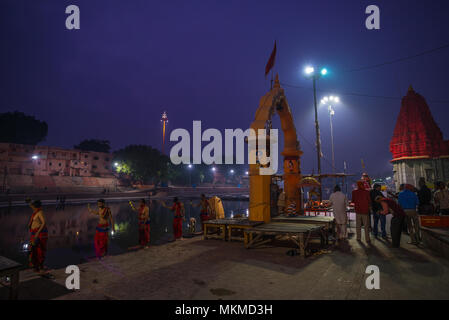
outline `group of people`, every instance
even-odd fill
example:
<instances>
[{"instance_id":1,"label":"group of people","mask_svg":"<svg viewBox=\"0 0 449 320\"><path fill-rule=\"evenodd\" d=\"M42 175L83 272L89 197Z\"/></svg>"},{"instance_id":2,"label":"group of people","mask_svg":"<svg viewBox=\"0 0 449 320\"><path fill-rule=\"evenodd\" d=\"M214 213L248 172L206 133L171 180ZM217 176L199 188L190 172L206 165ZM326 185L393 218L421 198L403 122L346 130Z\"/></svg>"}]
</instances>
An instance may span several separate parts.
<instances>
[{"instance_id":1,"label":"group of people","mask_svg":"<svg viewBox=\"0 0 449 320\"><path fill-rule=\"evenodd\" d=\"M45 274L49 271L44 265L47 248L48 234L47 225L40 200L31 201L27 201L33 212L28 224L28 228L30 232L29 257L29 265L33 268L36 273ZM94 238L94 245L96 257L101 259L107 255L109 239L109 230L115 231L115 226L111 209L107 206L104 199L97 200L97 209L92 209L88 203L87 209L90 213L98 216L98 221ZM129 205L133 211L137 212L138 222L138 237L139 245L143 248L148 248L150 241L150 206L145 199L141 199L138 207L136 208L133 202L129 200ZM184 205L176 196L171 206L166 205L165 201L161 201L162 206L168 209L174 213L173 226L174 240L182 240L182 224L185 219L185 210ZM212 208L206 196L203 193L198 204L191 203L193 207L200 206L200 218L202 224L209 219Z\"/></svg>"},{"instance_id":2,"label":"group of people","mask_svg":"<svg viewBox=\"0 0 449 320\"><path fill-rule=\"evenodd\" d=\"M386 193L382 191L380 184L374 184L372 188L367 185L365 180L361 180L357 181L357 188L352 191L352 201L354 205L354 210L356 214L356 235L357 241L361 241L362 235L361 230L363 225L365 242L371 244L370 232L376 239L379 235L387 241L388 237L386 230L386 216L391 213L392 217L390 225L391 245L394 249L400 246L401 234L404 232L409 234L410 238L410 244L419 244L421 241L420 233L419 214L433 214L436 212L443 215L449 214L449 191L444 183L440 182L436 184L437 188L433 196L431 190L427 186L424 179L422 177L419 181L419 189L406 183L400 186L399 193L394 197L388 197ZM347 216L346 212L349 201L341 191L340 187L337 185L330 197L329 202L332 207L336 221L338 241L347 241ZM434 201L432 204L432 197Z\"/></svg>"}]
</instances>

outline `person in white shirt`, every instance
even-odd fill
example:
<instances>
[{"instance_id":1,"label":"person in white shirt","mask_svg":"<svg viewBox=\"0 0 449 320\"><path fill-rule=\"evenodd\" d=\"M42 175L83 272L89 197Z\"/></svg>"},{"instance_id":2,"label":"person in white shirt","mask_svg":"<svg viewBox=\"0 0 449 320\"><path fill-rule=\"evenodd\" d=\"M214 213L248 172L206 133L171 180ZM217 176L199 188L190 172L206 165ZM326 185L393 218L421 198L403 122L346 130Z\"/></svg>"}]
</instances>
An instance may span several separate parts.
<instances>
[{"instance_id":1,"label":"person in white shirt","mask_svg":"<svg viewBox=\"0 0 449 320\"><path fill-rule=\"evenodd\" d=\"M334 192L330 196L329 200L332 207L337 229L337 237L338 241L345 241L347 238L346 227L347 229L347 217L346 210L348 205L348 201L346 195L342 193L339 185L334 186Z\"/></svg>"}]
</instances>

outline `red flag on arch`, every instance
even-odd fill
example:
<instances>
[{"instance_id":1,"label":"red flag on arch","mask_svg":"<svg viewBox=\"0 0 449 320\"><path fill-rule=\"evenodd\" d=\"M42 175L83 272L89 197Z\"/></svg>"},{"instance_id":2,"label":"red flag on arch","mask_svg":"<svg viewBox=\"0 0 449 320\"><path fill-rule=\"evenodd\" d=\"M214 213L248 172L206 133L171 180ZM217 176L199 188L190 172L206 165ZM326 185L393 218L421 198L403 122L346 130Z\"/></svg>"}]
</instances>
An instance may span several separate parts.
<instances>
[{"instance_id":1,"label":"red flag on arch","mask_svg":"<svg viewBox=\"0 0 449 320\"><path fill-rule=\"evenodd\" d=\"M267 63L265 69L265 78L267 75L273 67L275 63L276 51L276 41L275 41L273 50Z\"/></svg>"}]
</instances>

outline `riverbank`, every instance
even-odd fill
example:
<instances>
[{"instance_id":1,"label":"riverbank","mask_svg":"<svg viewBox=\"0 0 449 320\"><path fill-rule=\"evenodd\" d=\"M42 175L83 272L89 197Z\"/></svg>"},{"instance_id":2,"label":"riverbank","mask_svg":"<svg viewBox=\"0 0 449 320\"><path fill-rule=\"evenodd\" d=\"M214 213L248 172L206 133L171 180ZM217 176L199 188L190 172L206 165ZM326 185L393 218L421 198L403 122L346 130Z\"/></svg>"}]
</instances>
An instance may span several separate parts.
<instances>
[{"instance_id":1,"label":"riverbank","mask_svg":"<svg viewBox=\"0 0 449 320\"><path fill-rule=\"evenodd\" d=\"M79 265L81 272L81 289L70 293L65 287L65 269L54 270L55 280L49 280L37 277L29 270L21 272L20 299L60 299L64 300L83 299L283 299L449 299L449 261L432 254L426 249L406 244L409 239L406 235L402 239L403 249L392 249L382 240L374 240L372 248L352 239L345 250L332 248L330 252L304 258L286 255L287 247L269 247L247 250L240 242L227 242L216 240L203 240L197 237L114 256L107 257L104 261L93 261ZM377 265L380 270L380 290L368 290L365 286L366 277L365 270L368 265Z\"/></svg>"},{"instance_id":2,"label":"riverbank","mask_svg":"<svg viewBox=\"0 0 449 320\"><path fill-rule=\"evenodd\" d=\"M108 201L115 201L134 200L142 198L147 198L152 191L151 199L160 199L177 196L181 198L199 198L202 192L209 196L215 195L221 198L226 199L236 198L243 199L249 199L249 192L248 188L225 187L198 187L194 188L184 187L159 188L156 192L153 190L133 190L124 192L94 193L41 193L19 194L12 194L8 196L0 195L0 207L17 206L26 205L25 200L27 198L41 200L44 205L53 205L58 204L57 198L61 196L65 196L65 204L74 204L94 202L101 197Z\"/></svg>"}]
</instances>

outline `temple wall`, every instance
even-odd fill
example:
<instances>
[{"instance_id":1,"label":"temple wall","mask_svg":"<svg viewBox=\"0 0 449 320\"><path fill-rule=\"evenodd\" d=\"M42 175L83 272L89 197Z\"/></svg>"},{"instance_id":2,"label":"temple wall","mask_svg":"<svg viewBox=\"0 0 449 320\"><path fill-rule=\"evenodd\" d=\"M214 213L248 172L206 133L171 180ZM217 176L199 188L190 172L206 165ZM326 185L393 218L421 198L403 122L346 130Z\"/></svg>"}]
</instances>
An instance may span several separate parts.
<instances>
[{"instance_id":1,"label":"temple wall","mask_svg":"<svg viewBox=\"0 0 449 320\"><path fill-rule=\"evenodd\" d=\"M437 181L449 182L449 158L439 158L435 159L415 159L396 161L393 164L393 168L396 190L399 190L400 184L410 184L418 187L419 177L423 177L427 180L425 181L433 184Z\"/></svg>"}]
</instances>

